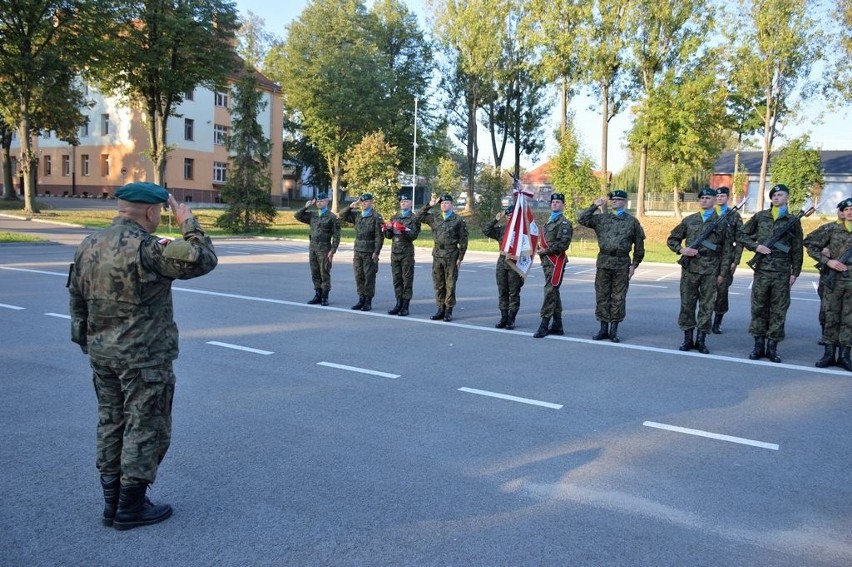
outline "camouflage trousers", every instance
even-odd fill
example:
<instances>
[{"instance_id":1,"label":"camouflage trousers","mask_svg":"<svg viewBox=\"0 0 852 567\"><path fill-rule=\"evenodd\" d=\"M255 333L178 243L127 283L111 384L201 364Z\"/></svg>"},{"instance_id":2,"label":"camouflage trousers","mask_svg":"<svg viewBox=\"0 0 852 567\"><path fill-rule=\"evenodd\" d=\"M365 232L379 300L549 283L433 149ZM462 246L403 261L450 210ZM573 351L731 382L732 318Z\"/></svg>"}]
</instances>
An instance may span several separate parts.
<instances>
[{"instance_id":1,"label":"camouflage trousers","mask_svg":"<svg viewBox=\"0 0 852 567\"><path fill-rule=\"evenodd\" d=\"M782 341L785 337L785 326L786 316L790 303L790 274L786 272L759 271L755 272L751 297L751 320L749 328L749 334L754 337L763 337L776 341Z\"/></svg>"},{"instance_id":2,"label":"camouflage trousers","mask_svg":"<svg viewBox=\"0 0 852 567\"><path fill-rule=\"evenodd\" d=\"M413 286L415 266L415 257L413 253L407 254L392 254L391 259L391 268L395 297L407 300L411 300L413 293Z\"/></svg>"},{"instance_id":3,"label":"camouflage trousers","mask_svg":"<svg viewBox=\"0 0 852 567\"><path fill-rule=\"evenodd\" d=\"M729 293L729 289L733 281L733 273L729 272L725 278L721 285L717 285L716 298L713 311L716 313L724 314L728 312L729 308L729 303L728 299Z\"/></svg>"},{"instance_id":4,"label":"camouflage trousers","mask_svg":"<svg viewBox=\"0 0 852 567\"><path fill-rule=\"evenodd\" d=\"M595 314L597 321L612 323L617 323L623 321L626 315L626 297L629 285L629 267L617 269L598 268L596 272L595 283L596 307Z\"/></svg>"},{"instance_id":5,"label":"camouflage trousers","mask_svg":"<svg viewBox=\"0 0 852 567\"><path fill-rule=\"evenodd\" d=\"M326 293L330 291L331 287L331 271L332 263L328 258L329 249L317 249L311 248L309 251L309 261L314 289L320 289Z\"/></svg>"},{"instance_id":6,"label":"camouflage trousers","mask_svg":"<svg viewBox=\"0 0 852 567\"><path fill-rule=\"evenodd\" d=\"M549 318L553 316L562 314L562 305L560 289L561 285L561 281L559 286L552 285L552 278L555 268L552 262L546 257L542 257L541 262L544 274L545 281L543 302L540 312L541 318Z\"/></svg>"},{"instance_id":7,"label":"camouflage trousers","mask_svg":"<svg viewBox=\"0 0 852 567\"><path fill-rule=\"evenodd\" d=\"M823 342L830 345L836 345L848 347L852 345L852 277L835 277L833 289L824 289L822 305L822 313L825 318L825 325L823 335Z\"/></svg>"},{"instance_id":8,"label":"camouflage trousers","mask_svg":"<svg viewBox=\"0 0 852 567\"><path fill-rule=\"evenodd\" d=\"M458 255L457 253L450 256L433 257L432 276L436 305L440 308L451 308L455 306L456 302L456 296L455 292L458 275L458 268L457 263Z\"/></svg>"},{"instance_id":9,"label":"camouflage trousers","mask_svg":"<svg viewBox=\"0 0 852 567\"><path fill-rule=\"evenodd\" d=\"M121 474L121 483L125 485L149 484L154 482L158 468L169 448L171 437L171 414L175 383L175 377L171 362L152 367L136 369L128 369L119 364L106 365L90 361L93 372L93 381L98 403L98 417L96 451L96 465L102 475Z\"/></svg>"},{"instance_id":10,"label":"camouflage trousers","mask_svg":"<svg viewBox=\"0 0 852 567\"><path fill-rule=\"evenodd\" d=\"M700 332L708 333L711 329L711 322L716 293L717 277L712 274L697 274L684 269L681 274L680 289L681 306L678 321L678 326L683 332L695 328ZM697 307L697 319L696 316L696 305Z\"/></svg>"},{"instance_id":11,"label":"camouflage trousers","mask_svg":"<svg viewBox=\"0 0 852 567\"><path fill-rule=\"evenodd\" d=\"M359 252L355 251L353 259L353 264L356 287L359 296L365 296L371 298L375 296L375 286L376 276L378 269L378 261L373 261L371 252Z\"/></svg>"},{"instance_id":12,"label":"camouflage trousers","mask_svg":"<svg viewBox=\"0 0 852 567\"><path fill-rule=\"evenodd\" d=\"M496 280L498 292L498 304L501 311L507 310L518 312L520 307L520 291L524 283L524 279L516 270L512 268L504 261L498 261L496 268Z\"/></svg>"}]
</instances>

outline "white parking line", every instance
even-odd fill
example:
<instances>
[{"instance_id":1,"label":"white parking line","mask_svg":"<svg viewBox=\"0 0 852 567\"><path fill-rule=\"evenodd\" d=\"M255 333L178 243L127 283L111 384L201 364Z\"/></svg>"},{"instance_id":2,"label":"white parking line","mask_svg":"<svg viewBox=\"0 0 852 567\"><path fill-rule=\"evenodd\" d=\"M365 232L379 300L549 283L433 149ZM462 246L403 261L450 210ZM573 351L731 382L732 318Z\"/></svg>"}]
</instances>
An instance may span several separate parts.
<instances>
[{"instance_id":1,"label":"white parking line","mask_svg":"<svg viewBox=\"0 0 852 567\"><path fill-rule=\"evenodd\" d=\"M274 354L274 352L251 348L233 344L220 342L216 341L209 341L205 344L209 344L215 346L220 346L226 348L259 354L265 355L269 355Z\"/></svg>"},{"instance_id":2,"label":"white parking line","mask_svg":"<svg viewBox=\"0 0 852 567\"><path fill-rule=\"evenodd\" d=\"M551 409L562 409L562 405L525 398L492 392L463 387L458 389L459 391L491 397L533 405L544 407Z\"/></svg>"},{"instance_id":3,"label":"white parking line","mask_svg":"<svg viewBox=\"0 0 852 567\"><path fill-rule=\"evenodd\" d=\"M344 365L324 361L317 363L317 365L340 369L349 371L395 379L400 377L400 375L367 369Z\"/></svg>"},{"instance_id":4,"label":"white parking line","mask_svg":"<svg viewBox=\"0 0 852 567\"><path fill-rule=\"evenodd\" d=\"M687 434L725 441L772 450L779 450L779 445L737 437L671 425L648 421L644 421L643 425L649 427Z\"/></svg>"},{"instance_id":5,"label":"white parking line","mask_svg":"<svg viewBox=\"0 0 852 567\"><path fill-rule=\"evenodd\" d=\"M50 313L46 313L43 315L54 317L71 320L71 316L69 315L55 313L49 312Z\"/></svg>"},{"instance_id":6,"label":"white parking line","mask_svg":"<svg viewBox=\"0 0 852 567\"><path fill-rule=\"evenodd\" d=\"M14 310L23 310L27 308L23 307L6 304L0 304L0 307L9 309Z\"/></svg>"}]
</instances>

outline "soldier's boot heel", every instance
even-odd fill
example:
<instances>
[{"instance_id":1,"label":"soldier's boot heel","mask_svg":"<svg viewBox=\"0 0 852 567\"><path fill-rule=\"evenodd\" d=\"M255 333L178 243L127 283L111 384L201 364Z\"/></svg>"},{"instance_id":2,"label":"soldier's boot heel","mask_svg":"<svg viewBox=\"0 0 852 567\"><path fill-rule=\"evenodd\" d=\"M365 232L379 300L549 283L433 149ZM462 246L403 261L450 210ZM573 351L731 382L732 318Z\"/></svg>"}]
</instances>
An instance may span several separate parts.
<instances>
[{"instance_id":1,"label":"soldier's boot heel","mask_svg":"<svg viewBox=\"0 0 852 567\"><path fill-rule=\"evenodd\" d=\"M370 296L365 296L363 305L362 306L360 310L363 311L371 311L372 309L371 300L372 302L372 297Z\"/></svg>"},{"instance_id":2,"label":"soldier's boot heel","mask_svg":"<svg viewBox=\"0 0 852 567\"><path fill-rule=\"evenodd\" d=\"M451 322L453 319L453 308L451 307L446 307L443 319L446 322Z\"/></svg>"},{"instance_id":3,"label":"soldier's boot heel","mask_svg":"<svg viewBox=\"0 0 852 567\"><path fill-rule=\"evenodd\" d=\"M711 330L713 334L722 334L721 324L723 319L724 315L723 313L715 313L714 319Z\"/></svg>"},{"instance_id":4,"label":"soldier's boot heel","mask_svg":"<svg viewBox=\"0 0 852 567\"><path fill-rule=\"evenodd\" d=\"M508 330L513 330L515 327L515 322L517 311L511 310L508 313L507 323L505 328Z\"/></svg>"},{"instance_id":5,"label":"soldier's boot heel","mask_svg":"<svg viewBox=\"0 0 852 567\"><path fill-rule=\"evenodd\" d=\"M150 525L160 522L170 517L173 511L171 506L166 504L158 505L153 504L146 496L147 484L135 486L121 486L118 506L113 524L114 528L118 530L126 530L141 526Z\"/></svg>"},{"instance_id":6,"label":"soldier's boot heel","mask_svg":"<svg viewBox=\"0 0 852 567\"><path fill-rule=\"evenodd\" d=\"M390 310L387 313L391 315L398 315L402 307L402 300L401 298L397 296L395 306Z\"/></svg>"},{"instance_id":7,"label":"soldier's boot heel","mask_svg":"<svg viewBox=\"0 0 852 567\"><path fill-rule=\"evenodd\" d=\"M431 316L430 317L431 320L443 320L445 314L445 310L443 307L439 307L436 313Z\"/></svg>"},{"instance_id":8,"label":"soldier's boot heel","mask_svg":"<svg viewBox=\"0 0 852 567\"><path fill-rule=\"evenodd\" d=\"M852 359L850 359L850 346L844 346L840 348L840 353L837 359L837 365L842 368L852 373Z\"/></svg>"},{"instance_id":9,"label":"soldier's boot heel","mask_svg":"<svg viewBox=\"0 0 852 567\"><path fill-rule=\"evenodd\" d=\"M707 332L698 332L696 341L695 346L697 351L703 354L709 354L710 352L706 345L706 340Z\"/></svg>"},{"instance_id":10,"label":"soldier's boot heel","mask_svg":"<svg viewBox=\"0 0 852 567\"><path fill-rule=\"evenodd\" d=\"M771 361L775 363L780 363L782 360L777 352L777 348L778 342L774 340L768 340L766 348L766 357Z\"/></svg>"},{"instance_id":11,"label":"soldier's boot heel","mask_svg":"<svg viewBox=\"0 0 852 567\"><path fill-rule=\"evenodd\" d=\"M315 295L312 299L307 302L309 305L313 305L318 304L321 302L322 298L322 293L320 289L316 289L318 290L315 290Z\"/></svg>"},{"instance_id":12,"label":"soldier's boot heel","mask_svg":"<svg viewBox=\"0 0 852 567\"><path fill-rule=\"evenodd\" d=\"M322 292L321 305L324 306L328 306L329 304L328 299L329 295L329 291L324 291Z\"/></svg>"},{"instance_id":13,"label":"soldier's boot heel","mask_svg":"<svg viewBox=\"0 0 852 567\"><path fill-rule=\"evenodd\" d=\"M102 521L102 525L110 527L113 525L114 520L119 501L120 487L120 479L119 475L102 475L100 479L104 497L104 507Z\"/></svg>"},{"instance_id":14,"label":"soldier's boot heel","mask_svg":"<svg viewBox=\"0 0 852 567\"><path fill-rule=\"evenodd\" d=\"M557 335L559 336L564 335L564 331L561 316L561 314L553 314L552 322L548 331L548 335Z\"/></svg>"},{"instance_id":15,"label":"soldier's boot heel","mask_svg":"<svg viewBox=\"0 0 852 567\"><path fill-rule=\"evenodd\" d=\"M692 349L695 344L693 340L693 328L688 330L684 331L684 338L683 342L679 347L679 351L688 351Z\"/></svg>"},{"instance_id":16,"label":"soldier's boot heel","mask_svg":"<svg viewBox=\"0 0 852 567\"><path fill-rule=\"evenodd\" d=\"M494 327L498 329L502 329L506 328L508 321L508 310L500 310L501 314L501 317L499 321Z\"/></svg>"},{"instance_id":17,"label":"soldier's boot heel","mask_svg":"<svg viewBox=\"0 0 852 567\"><path fill-rule=\"evenodd\" d=\"M410 300L408 299L403 299L398 314L398 316L408 316L409 314L409 304Z\"/></svg>"},{"instance_id":18,"label":"soldier's boot heel","mask_svg":"<svg viewBox=\"0 0 852 567\"><path fill-rule=\"evenodd\" d=\"M622 341L618 335L618 330L619 322L614 322L610 324L609 335L610 341L614 343L618 343Z\"/></svg>"},{"instance_id":19,"label":"soldier's boot heel","mask_svg":"<svg viewBox=\"0 0 852 567\"><path fill-rule=\"evenodd\" d=\"M835 364L835 356L836 346L826 344L824 348L824 353L823 357L816 362L815 365L818 368L825 368L831 366Z\"/></svg>"},{"instance_id":20,"label":"soldier's boot heel","mask_svg":"<svg viewBox=\"0 0 852 567\"><path fill-rule=\"evenodd\" d=\"M540 325L536 332L533 335L534 338L542 338L548 335L549 327L549 317L543 317Z\"/></svg>"},{"instance_id":21,"label":"soldier's boot heel","mask_svg":"<svg viewBox=\"0 0 852 567\"><path fill-rule=\"evenodd\" d=\"M610 337L609 323L604 321L600 321L600 328L598 333L592 336L592 340L596 340L596 341L605 339Z\"/></svg>"},{"instance_id":22,"label":"soldier's boot heel","mask_svg":"<svg viewBox=\"0 0 852 567\"><path fill-rule=\"evenodd\" d=\"M757 360L761 358L765 355L765 338L761 337L755 337L754 342L754 347L748 356L750 360Z\"/></svg>"},{"instance_id":23,"label":"soldier's boot heel","mask_svg":"<svg viewBox=\"0 0 852 567\"><path fill-rule=\"evenodd\" d=\"M356 304L351 307L352 310L361 310L366 300L366 296L360 295L359 300Z\"/></svg>"}]
</instances>

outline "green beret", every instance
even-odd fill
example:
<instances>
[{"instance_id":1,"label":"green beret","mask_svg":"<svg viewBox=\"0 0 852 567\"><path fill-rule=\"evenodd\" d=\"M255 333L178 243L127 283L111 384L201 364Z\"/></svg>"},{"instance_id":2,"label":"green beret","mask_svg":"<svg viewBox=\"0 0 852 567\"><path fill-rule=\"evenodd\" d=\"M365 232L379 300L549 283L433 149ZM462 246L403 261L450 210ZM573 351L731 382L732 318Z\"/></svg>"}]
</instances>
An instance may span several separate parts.
<instances>
[{"instance_id":1,"label":"green beret","mask_svg":"<svg viewBox=\"0 0 852 567\"><path fill-rule=\"evenodd\" d=\"M321 192L316 195L316 200L326 200L329 198L327 193L325 192Z\"/></svg>"},{"instance_id":2,"label":"green beret","mask_svg":"<svg viewBox=\"0 0 852 567\"><path fill-rule=\"evenodd\" d=\"M773 195L777 192L782 192L786 194L789 194L789 190L786 185L781 184L777 184L769 190L769 196L771 199Z\"/></svg>"},{"instance_id":3,"label":"green beret","mask_svg":"<svg viewBox=\"0 0 852 567\"><path fill-rule=\"evenodd\" d=\"M439 202L444 202L446 201L453 202L454 199L453 199L452 195L448 194L444 194L439 198Z\"/></svg>"},{"instance_id":4,"label":"green beret","mask_svg":"<svg viewBox=\"0 0 852 567\"><path fill-rule=\"evenodd\" d=\"M699 198L704 197L715 197L716 195L716 190L715 192L712 188L706 187L699 191L698 196Z\"/></svg>"},{"instance_id":5,"label":"green beret","mask_svg":"<svg viewBox=\"0 0 852 567\"><path fill-rule=\"evenodd\" d=\"M612 199L614 198L627 199L627 192L622 190L614 190L609 194L609 198Z\"/></svg>"},{"instance_id":6,"label":"green beret","mask_svg":"<svg viewBox=\"0 0 852 567\"><path fill-rule=\"evenodd\" d=\"M840 202L837 206L838 210L841 211L845 209L845 208L852 207L852 198L847 198Z\"/></svg>"},{"instance_id":7,"label":"green beret","mask_svg":"<svg viewBox=\"0 0 852 567\"><path fill-rule=\"evenodd\" d=\"M550 202L556 201L560 201L564 203L565 201L564 194L560 193L553 193L550 198Z\"/></svg>"},{"instance_id":8,"label":"green beret","mask_svg":"<svg viewBox=\"0 0 852 567\"><path fill-rule=\"evenodd\" d=\"M130 202L152 204L159 204L167 202L169 198L169 193L162 187L153 183L147 182L132 182L116 190L115 195L116 198Z\"/></svg>"},{"instance_id":9,"label":"green beret","mask_svg":"<svg viewBox=\"0 0 852 567\"><path fill-rule=\"evenodd\" d=\"M721 186L716 189L717 195L729 195L730 193L730 189L725 186Z\"/></svg>"},{"instance_id":10,"label":"green beret","mask_svg":"<svg viewBox=\"0 0 852 567\"><path fill-rule=\"evenodd\" d=\"M370 193L364 193L360 196L359 200L362 201L373 200L373 195Z\"/></svg>"}]
</instances>

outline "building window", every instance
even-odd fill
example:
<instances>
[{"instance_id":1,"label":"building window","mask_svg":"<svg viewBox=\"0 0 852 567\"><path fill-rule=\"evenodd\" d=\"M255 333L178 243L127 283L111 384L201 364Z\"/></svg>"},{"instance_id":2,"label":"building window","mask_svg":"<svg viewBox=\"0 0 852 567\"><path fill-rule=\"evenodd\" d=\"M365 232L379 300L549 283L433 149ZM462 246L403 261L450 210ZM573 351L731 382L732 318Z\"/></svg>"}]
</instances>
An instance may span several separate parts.
<instances>
[{"instance_id":1,"label":"building window","mask_svg":"<svg viewBox=\"0 0 852 567\"><path fill-rule=\"evenodd\" d=\"M224 145L226 144L229 128L226 126L218 124L214 124L214 145Z\"/></svg>"},{"instance_id":2,"label":"building window","mask_svg":"<svg viewBox=\"0 0 852 567\"><path fill-rule=\"evenodd\" d=\"M67 155L62 155L62 176L69 176L71 169L71 157Z\"/></svg>"},{"instance_id":3,"label":"building window","mask_svg":"<svg viewBox=\"0 0 852 567\"><path fill-rule=\"evenodd\" d=\"M109 114L101 114L101 133L105 136L109 134L110 130L109 118Z\"/></svg>"},{"instance_id":4,"label":"building window","mask_svg":"<svg viewBox=\"0 0 852 567\"><path fill-rule=\"evenodd\" d=\"M43 159L44 159L44 176L48 176L52 175L52 159L50 155L45 155Z\"/></svg>"},{"instance_id":5,"label":"building window","mask_svg":"<svg viewBox=\"0 0 852 567\"><path fill-rule=\"evenodd\" d=\"M107 154L101 154L100 158L100 162L101 176L107 177L110 173L110 156Z\"/></svg>"},{"instance_id":6,"label":"building window","mask_svg":"<svg viewBox=\"0 0 852 567\"><path fill-rule=\"evenodd\" d=\"M184 132L185 140L191 141L194 140L194 120L186 118L184 125Z\"/></svg>"},{"instance_id":7,"label":"building window","mask_svg":"<svg viewBox=\"0 0 852 567\"><path fill-rule=\"evenodd\" d=\"M81 174L84 176L90 176L89 161L89 154L81 154Z\"/></svg>"},{"instance_id":8,"label":"building window","mask_svg":"<svg viewBox=\"0 0 852 567\"><path fill-rule=\"evenodd\" d=\"M188 158L184 158L184 180L192 180L194 177L194 159Z\"/></svg>"},{"instance_id":9,"label":"building window","mask_svg":"<svg viewBox=\"0 0 852 567\"><path fill-rule=\"evenodd\" d=\"M80 137L88 137L89 133L89 117L85 117L85 122L81 125L79 133Z\"/></svg>"},{"instance_id":10,"label":"building window","mask_svg":"<svg viewBox=\"0 0 852 567\"><path fill-rule=\"evenodd\" d=\"M194 90L188 90L184 95L184 99L189 101L193 101L194 99Z\"/></svg>"},{"instance_id":11,"label":"building window","mask_svg":"<svg viewBox=\"0 0 852 567\"><path fill-rule=\"evenodd\" d=\"M224 91L215 91L215 106L228 108L228 93Z\"/></svg>"},{"instance_id":12,"label":"building window","mask_svg":"<svg viewBox=\"0 0 852 567\"><path fill-rule=\"evenodd\" d=\"M225 162L214 162L213 171L213 179L214 183L225 183L227 180L227 174L228 164Z\"/></svg>"}]
</instances>

